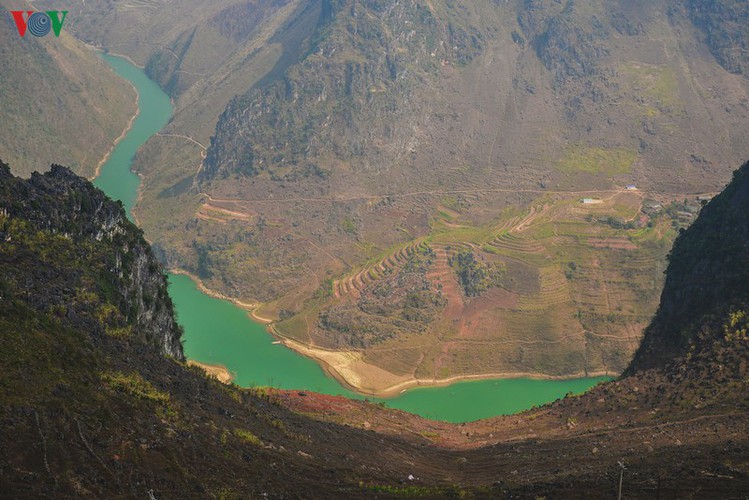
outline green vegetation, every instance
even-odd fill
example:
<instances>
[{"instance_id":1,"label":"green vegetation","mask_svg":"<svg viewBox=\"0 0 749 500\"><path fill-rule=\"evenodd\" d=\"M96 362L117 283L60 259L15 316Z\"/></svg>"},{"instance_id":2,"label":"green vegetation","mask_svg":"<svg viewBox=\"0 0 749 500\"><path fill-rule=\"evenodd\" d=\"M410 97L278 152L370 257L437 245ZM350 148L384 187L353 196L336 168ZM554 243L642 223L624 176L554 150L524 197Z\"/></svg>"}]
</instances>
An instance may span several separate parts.
<instances>
[{"instance_id":1,"label":"green vegetation","mask_svg":"<svg viewBox=\"0 0 749 500\"><path fill-rule=\"evenodd\" d=\"M250 444L254 446L262 447L264 442L249 430L239 429L234 429L234 435L244 442Z\"/></svg>"},{"instance_id":2,"label":"green vegetation","mask_svg":"<svg viewBox=\"0 0 749 500\"><path fill-rule=\"evenodd\" d=\"M459 486L434 487L415 485L410 485L397 487L388 485L368 485L364 487L369 491L376 493L391 495L395 497L412 498L434 497L447 498L470 498L474 495L462 490Z\"/></svg>"},{"instance_id":3,"label":"green vegetation","mask_svg":"<svg viewBox=\"0 0 749 500\"><path fill-rule=\"evenodd\" d=\"M646 98L645 116L652 117L659 113L672 113L680 103L678 81L673 68L666 66L656 66L637 64L624 64L618 69L629 86L641 99Z\"/></svg>"},{"instance_id":4,"label":"green vegetation","mask_svg":"<svg viewBox=\"0 0 749 500\"><path fill-rule=\"evenodd\" d=\"M598 222L609 226L614 229L634 229L638 227L636 222L632 220L627 221L620 217L616 216L607 216L599 219L598 218Z\"/></svg>"},{"instance_id":5,"label":"green vegetation","mask_svg":"<svg viewBox=\"0 0 749 500\"><path fill-rule=\"evenodd\" d=\"M559 170L566 173L583 172L610 176L629 173L637 157L637 152L622 148L615 148L607 149L596 147L587 147L578 145L576 146L571 146L566 149L564 158L555 166Z\"/></svg>"},{"instance_id":6,"label":"green vegetation","mask_svg":"<svg viewBox=\"0 0 749 500\"><path fill-rule=\"evenodd\" d=\"M177 407L168 393L159 390L137 373L109 372L105 372L101 374L101 380L105 386L116 393L120 396L124 395L134 399L138 399L156 404L156 413L159 417L168 421L173 424L178 424L180 417L180 413Z\"/></svg>"},{"instance_id":7,"label":"green vegetation","mask_svg":"<svg viewBox=\"0 0 749 500\"><path fill-rule=\"evenodd\" d=\"M435 291L426 278L426 274L435 258L435 254L431 247L426 245L416 246L398 267L388 267L380 274L373 271L367 274L367 281L372 283L355 303L347 303L325 308L319 313L319 326L325 330L337 332L341 342L349 346L359 348L367 348L396 338L400 335L423 333L429 324L435 320L446 303L440 293Z\"/></svg>"},{"instance_id":8,"label":"green vegetation","mask_svg":"<svg viewBox=\"0 0 749 500\"><path fill-rule=\"evenodd\" d=\"M637 343L625 341L634 325L641 324L654 312L669 244L676 234L665 211L651 211L645 222L645 207L638 194L623 191L591 207L581 206L579 199L551 195L536 201L526 211L505 210L501 216L483 225L452 225L447 221L435 220L427 237L397 246L369 258L366 264L333 281L331 294L298 310L297 315L278 324L284 334L306 343L311 335L315 342L339 342L331 345L361 348L368 362L396 373L410 373L415 367L417 376L446 378L455 375L518 370L547 373L576 373L582 362L591 370L625 368ZM505 357L495 357L487 346L496 341L507 351L508 339L522 344L528 331L545 332L543 339L551 341L572 330L587 332L578 340L550 344L555 347L513 346ZM445 347L467 333L483 342L475 345L458 341L460 348ZM470 313L470 327L464 326L454 320ZM450 350L448 355L433 355L435 349ZM315 328L308 327L317 318Z\"/></svg>"},{"instance_id":9,"label":"green vegetation","mask_svg":"<svg viewBox=\"0 0 749 500\"><path fill-rule=\"evenodd\" d=\"M725 336L726 340L730 341L735 339L740 340L745 340L749 339L749 315L744 311L734 311L730 313L728 323L724 326Z\"/></svg>"},{"instance_id":10,"label":"green vegetation","mask_svg":"<svg viewBox=\"0 0 749 500\"><path fill-rule=\"evenodd\" d=\"M166 405L170 402L170 398L168 394L158 390L150 383L142 378L138 373L131 373L127 374L119 372L102 373L101 378L102 382L111 389L125 394L131 396L153 402Z\"/></svg>"},{"instance_id":11,"label":"green vegetation","mask_svg":"<svg viewBox=\"0 0 749 500\"><path fill-rule=\"evenodd\" d=\"M504 266L494 263L486 263L476 260L473 251L461 251L450 258L449 262L457 276L465 294L470 297L480 295L489 288L500 285L504 271Z\"/></svg>"},{"instance_id":12,"label":"green vegetation","mask_svg":"<svg viewBox=\"0 0 749 500\"><path fill-rule=\"evenodd\" d=\"M350 217L346 217L341 220L340 226L342 230L347 233L351 235L356 235L357 230L355 222Z\"/></svg>"},{"instance_id":13,"label":"green vegetation","mask_svg":"<svg viewBox=\"0 0 749 500\"><path fill-rule=\"evenodd\" d=\"M445 207L459 213L470 208L470 202L463 196L450 195L442 198L440 203Z\"/></svg>"}]
</instances>

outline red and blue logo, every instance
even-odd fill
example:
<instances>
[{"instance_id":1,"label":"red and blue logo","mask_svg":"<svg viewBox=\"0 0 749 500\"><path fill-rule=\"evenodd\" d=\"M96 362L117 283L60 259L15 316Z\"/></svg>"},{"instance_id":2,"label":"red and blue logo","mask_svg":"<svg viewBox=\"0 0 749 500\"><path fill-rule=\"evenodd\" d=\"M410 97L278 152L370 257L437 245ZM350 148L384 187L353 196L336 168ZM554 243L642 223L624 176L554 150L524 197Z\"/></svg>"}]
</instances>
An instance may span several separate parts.
<instances>
[{"instance_id":1,"label":"red and blue logo","mask_svg":"<svg viewBox=\"0 0 749 500\"><path fill-rule=\"evenodd\" d=\"M59 37L61 31L68 11L9 11L12 16L19 34L22 38L28 32L37 37L44 37L52 31L56 37Z\"/></svg>"}]
</instances>

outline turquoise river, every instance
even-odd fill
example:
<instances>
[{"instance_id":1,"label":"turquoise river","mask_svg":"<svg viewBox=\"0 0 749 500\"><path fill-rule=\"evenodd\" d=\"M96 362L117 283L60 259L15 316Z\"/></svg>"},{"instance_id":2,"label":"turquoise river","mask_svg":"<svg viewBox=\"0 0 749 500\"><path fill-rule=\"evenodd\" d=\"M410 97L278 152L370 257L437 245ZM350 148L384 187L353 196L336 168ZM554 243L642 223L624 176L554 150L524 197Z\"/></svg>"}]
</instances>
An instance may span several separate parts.
<instances>
[{"instance_id":1,"label":"turquoise river","mask_svg":"<svg viewBox=\"0 0 749 500\"><path fill-rule=\"evenodd\" d=\"M185 353L188 358L204 363L225 366L235 377L235 384L247 387L256 385L313 391L356 398L364 397L344 388L334 379L326 375L317 363L281 345L273 344L274 339L263 326L252 321L246 312L229 302L211 297L201 292L191 279L182 275L170 275L170 293L176 306L178 320L184 326ZM410 389L397 397L383 400L370 399L429 418L454 422L461 422L516 412L560 398L569 392L580 393L604 379L599 377L560 381L519 379L485 380L456 383L446 387L430 387ZM123 58L103 55L117 74L131 82L138 92L139 113L127 135L115 147L94 183L111 197L122 201L129 215L136 201L140 178L130 170L137 149L169 122L173 111L169 97L139 69Z\"/></svg>"}]
</instances>

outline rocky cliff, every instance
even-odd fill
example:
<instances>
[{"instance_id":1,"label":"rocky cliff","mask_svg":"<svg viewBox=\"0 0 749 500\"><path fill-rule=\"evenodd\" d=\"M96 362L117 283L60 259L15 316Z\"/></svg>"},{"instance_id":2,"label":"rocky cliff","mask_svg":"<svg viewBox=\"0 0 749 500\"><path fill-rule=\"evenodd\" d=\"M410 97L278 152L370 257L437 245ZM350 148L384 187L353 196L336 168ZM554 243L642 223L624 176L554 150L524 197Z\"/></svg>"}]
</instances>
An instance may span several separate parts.
<instances>
[{"instance_id":1,"label":"rocky cliff","mask_svg":"<svg viewBox=\"0 0 749 500\"><path fill-rule=\"evenodd\" d=\"M688 0L686 4L689 14L695 25L703 31L706 40L717 60L728 70L734 73L745 75L749 74L749 31L746 26L749 21L749 6L746 2L726 0Z\"/></svg>"},{"instance_id":2,"label":"rocky cliff","mask_svg":"<svg viewBox=\"0 0 749 500\"><path fill-rule=\"evenodd\" d=\"M653 321L646 331L641 347L637 352L628 373L688 358L702 351L711 349L716 341L746 341L749 321L749 235L749 162L734 173L732 181L723 192L704 207L696 221L678 237L669 256L669 263L659 308Z\"/></svg>"},{"instance_id":3,"label":"rocky cliff","mask_svg":"<svg viewBox=\"0 0 749 500\"><path fill-rule=\"evenodd\" d=\"M173 307L166 288L166 278L140 230L126 218L122 205L114 202L88 182L57 164L46 174L33 173L29 181L13 177L7 165L0 162L0 212L2 216L3 258L4 282L6 293L41 311L53 310L73 320L74 324L101 330L101 322L105 325L101 333L124 334L136 336L166 355L182 360L181 329L175 321ZM57 255L43 251L39 257L33 253L47 241L64 250ZM68 277L73 283L64 283Z\"/></svg>"},{"instance_id":4,"label":"rocky cliff","mask_svg":"<svg viewBox=\"0 0 749 500\"><path fill-rule=\"evenodd\" d=\"M327 156L354 162L365 171L383 170L392 164L402 153L418 125L420 99L414 93L424 81L435 76L440 66L448 64L465 65L481 50L483 36L477 28L456 23L457 15L446 23L440 19L429 4L392 2L359 2L326 0L321 4L316 30L299 38L293 25L277 35L278 39L291 38L298 40L296 47L286 47L293 62L299 61L264 89L254 88L232 101L220 118L200 175L205 180L234 173L253 176L265 171L272 179L292 181L310 177L325 179L330 173L321 160ZM399 145L391 148L382 148L382 142Z\"/></svg>"}]
</instances>

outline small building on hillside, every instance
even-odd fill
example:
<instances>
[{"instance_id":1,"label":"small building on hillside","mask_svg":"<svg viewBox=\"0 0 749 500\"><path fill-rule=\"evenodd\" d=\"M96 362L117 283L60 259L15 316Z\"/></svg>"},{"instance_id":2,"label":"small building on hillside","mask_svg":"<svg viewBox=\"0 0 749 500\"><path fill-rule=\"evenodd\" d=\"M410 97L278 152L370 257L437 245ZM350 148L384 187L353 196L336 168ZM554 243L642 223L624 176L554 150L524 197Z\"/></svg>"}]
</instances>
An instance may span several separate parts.
<instances>
[{"instance_id":1,"label":"small building on hillside","mask_svg":"<svg viewBox=\"0 0 749 500\"><path fill-rule=\"evenodd\" d=\"M626 190L631 191L637 191L638 189L636 185L632 184L626 186Z\"/></svg>"},{"instance_id":2,"label":"small building on hillside","mask_svg":"<svg viewBox=\"0 0 749 500\"><path fill-rule=\"evenodd\" d=\"M584 204L598 204L603 203L603 201L599 199L591 198L584 198L580 201Z\"/></svg>"}]
</instances>

